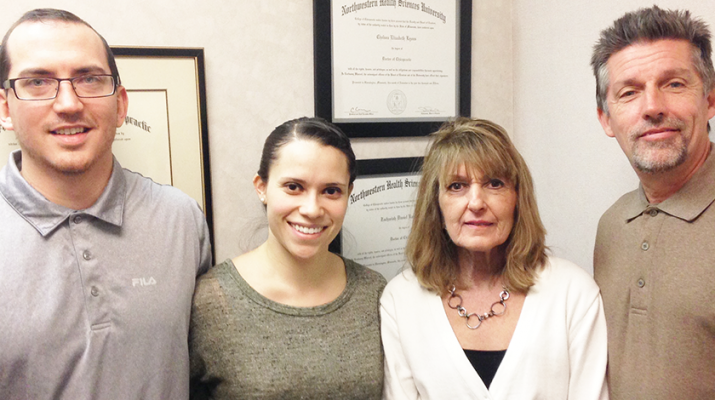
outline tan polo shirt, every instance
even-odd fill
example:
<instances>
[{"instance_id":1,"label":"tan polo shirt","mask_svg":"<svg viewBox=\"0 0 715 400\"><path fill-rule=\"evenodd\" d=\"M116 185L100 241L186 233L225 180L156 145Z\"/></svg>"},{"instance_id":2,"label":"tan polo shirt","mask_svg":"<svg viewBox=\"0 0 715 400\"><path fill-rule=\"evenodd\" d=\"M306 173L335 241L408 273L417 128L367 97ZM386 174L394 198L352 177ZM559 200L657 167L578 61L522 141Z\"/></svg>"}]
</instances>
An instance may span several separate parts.
<instances>
[{"instance_id":1,"label":"tan polo shirt","mask_svg":"<svg viewBox=\"0 0 715 400\"><path fill-rule=\"evenodd\" d=\"M598 229L594 258L595 279L601 288L608 327L609 351L609 382L612 400L715 399L715 203L715 157L712 150L706 162L687 184L672 197L657 205L648 204L642 187L621 197L601 218Z\"/></svg>"}]
</instances>

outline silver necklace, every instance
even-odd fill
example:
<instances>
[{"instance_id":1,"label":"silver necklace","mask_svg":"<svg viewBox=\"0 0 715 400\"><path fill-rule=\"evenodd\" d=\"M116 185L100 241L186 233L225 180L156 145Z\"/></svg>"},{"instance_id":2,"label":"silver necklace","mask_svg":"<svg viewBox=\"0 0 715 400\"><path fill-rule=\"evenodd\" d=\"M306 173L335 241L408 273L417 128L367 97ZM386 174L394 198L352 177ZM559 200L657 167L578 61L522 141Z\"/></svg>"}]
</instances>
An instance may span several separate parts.
<instances>
[{"instance_id":1,"label":"silver necklace","mask_svg":"<svg viewBox=\"0 0 715 400\"><path fill-rule=\"evenodd\" d=\"M490 311L482 314L470 313L462 306L463 300L461 295L454 293L456 292L456 288L453 284L450 290L450 296L448 300L448 306L453 309L455 309L460 317L466 318L466 326L470 329L474 330L480 327L484 320L494 316L500 316L504 314L506 310L506 306L505 302L510 298L510 292L504 285L499 297L499 301L494 302L490 307ZM477 318L478 322L475 326L470 325L470 318ZM497 312L493 309L497 305L503 306L502 307L501 311ZM454 305L452 304L454 299L458 299L458 304Z\"/></svg>"}]
</instances>

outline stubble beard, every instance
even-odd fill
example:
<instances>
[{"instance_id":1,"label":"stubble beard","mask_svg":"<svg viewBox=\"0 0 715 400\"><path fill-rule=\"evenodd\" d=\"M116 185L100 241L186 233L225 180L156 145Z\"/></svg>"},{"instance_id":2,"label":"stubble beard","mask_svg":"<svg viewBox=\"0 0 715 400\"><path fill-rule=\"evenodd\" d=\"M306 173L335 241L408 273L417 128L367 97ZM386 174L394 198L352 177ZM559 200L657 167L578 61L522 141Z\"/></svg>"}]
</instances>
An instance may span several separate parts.
<instances>
[{"instance_id":1,"label":"stubble beard","mask_svg":"<svg viewBox=\"0 0 715 400\"><path fill-rule=\"evenodd\" d=\"M82 151L61 153L53 156L49 156L45 153L47 149L42 150L38 148L41 144L27 145L16 133L16 137L22 150L24 163L30 160L36 165L46 171L51 171L68 177L79 176L87 172L94 166L102 162L107 153L111 154L113 140L101 144L102 147L94 154L87 155L82 153Z\"/></svg>"},{"instance_id":2,"label":"stubble beard","mask_svg":"<svg viewBox=\"0 0 715 400\"><path fill-rule=\"evenodd\" d=\"M628 135L632 145L631 163L638 171L651 174L665 172L669 171L679 166L685 162L687 158L687 148L689 143L689 139L684 133L687 127L682 121L672 118L662 118L647 122L643 125L634 128ZM658 127L666 127L679 130L677 136L667 140L657 141L652 142L639 139L643 131Z\"/></svg>"}]
</instances>

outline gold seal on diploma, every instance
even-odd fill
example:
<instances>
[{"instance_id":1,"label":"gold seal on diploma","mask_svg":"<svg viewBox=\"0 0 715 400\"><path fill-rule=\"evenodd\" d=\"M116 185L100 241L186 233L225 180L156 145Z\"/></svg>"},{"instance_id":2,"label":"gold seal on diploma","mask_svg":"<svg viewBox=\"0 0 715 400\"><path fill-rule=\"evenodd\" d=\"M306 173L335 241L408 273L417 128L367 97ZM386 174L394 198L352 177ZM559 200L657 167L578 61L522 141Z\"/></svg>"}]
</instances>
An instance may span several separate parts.
<instances>
[{"instance_id":1,"label":"gold seal on diploma","mask_svg":"<svg viewBox=\"0 0 715 400\"><path fill-rule=\"evenodd\" d=\"M407 104L407 99L405 93L398 89L395 89L388 94L387 100L387 104L388 108L393 114L398 115L405 111Z\"/></svg>"}]
</instances>

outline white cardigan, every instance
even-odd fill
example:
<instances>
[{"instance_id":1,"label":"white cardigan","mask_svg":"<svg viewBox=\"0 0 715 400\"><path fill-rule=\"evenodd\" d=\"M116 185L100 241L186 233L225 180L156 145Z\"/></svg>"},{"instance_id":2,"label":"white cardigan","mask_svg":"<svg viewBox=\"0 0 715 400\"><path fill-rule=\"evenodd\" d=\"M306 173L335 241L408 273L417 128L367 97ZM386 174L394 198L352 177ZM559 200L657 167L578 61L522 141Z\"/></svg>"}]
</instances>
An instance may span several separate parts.
<instances>
[{"instance_id":1,"label":"white cardigan","mask_svg":"<svg viewBox=\"0 0 715 400\"><path fill-rule=\"evenodd\" d=\"M384 399L463 399L524 400L535 399L607 400L608 396L606 380L607 349L606 326L599 289L590 275L577 266L565 260L551 257L526 296L522 311L508 349L488 390L465 355L449 323L439 296L421 287L412 271L407 269L390 281L381 298L381 326L385 357L385 382Z\"/></svg>"}]
</instances>

